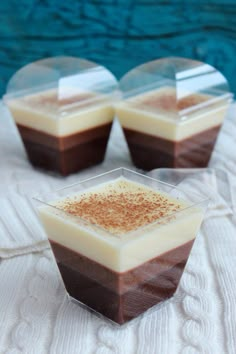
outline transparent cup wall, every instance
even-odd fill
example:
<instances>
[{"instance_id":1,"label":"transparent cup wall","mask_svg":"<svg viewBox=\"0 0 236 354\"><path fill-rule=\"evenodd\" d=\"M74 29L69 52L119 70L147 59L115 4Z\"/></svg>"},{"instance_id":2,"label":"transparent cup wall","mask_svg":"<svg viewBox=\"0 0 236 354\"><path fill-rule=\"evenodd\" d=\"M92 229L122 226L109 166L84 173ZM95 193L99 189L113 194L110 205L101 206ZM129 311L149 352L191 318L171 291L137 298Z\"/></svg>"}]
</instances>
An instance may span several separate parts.
<instances>
[{"instance_id":1,"label":"transparent cup wall","mask_svg":"<svg viewBox=\"0 0 236 354\"><path fill-rule=\"evenodd\" d=\"M120 89L123 94L123 98L116 106L116 112L124 131L134 164L138 167L148 170L160 167L203 167L207 166L221 126L232 98L227 82L223 75L213 67L204 63L182 58L165 58L149 62L137 67L126 74L120 81Z\"/></svg>"},{"instance_id":2,"label":"transparent cup wall","mask_svg":"<svg viewBox=\"0 0 236 354\"><path fill-rule=\"evenodd\" d=\"M143 313L155 305L171 297L176 291L195 238L203 218L207 203L207 199L192 193L188 193L173 186L128 170L120 168L54 192L37 197L39 216L47 234L61 275L66 289L70 296L98 313L119 324L123 324ZM160 218L154 222L146 224L129 232L119 235L113 233L104 228L79 217L74 216L67 212L57 202L77 193L85 192L104 183L108 183L122 177L129 181L138 183L145 187L149 187L154 191L167 194L171 198L185 203L184 207L168 216ZM94 193L99 193L97 188Z\"/></svg>"},{"instance_id":3,"label":"transparent cup wall","mask_svg":"<svg viewBox=\"0 0 236 354\"><path fill-rule=\"evenodd\" d=\"M89 61L71 57L56 57L37 61L22 68L9 81L4 99L16 123L30 161L35 166L58 172L64 176L103 161L114 115L113 104L117 96L117 82L113 75L105 68Z\"/></svg>"}]
</instances>

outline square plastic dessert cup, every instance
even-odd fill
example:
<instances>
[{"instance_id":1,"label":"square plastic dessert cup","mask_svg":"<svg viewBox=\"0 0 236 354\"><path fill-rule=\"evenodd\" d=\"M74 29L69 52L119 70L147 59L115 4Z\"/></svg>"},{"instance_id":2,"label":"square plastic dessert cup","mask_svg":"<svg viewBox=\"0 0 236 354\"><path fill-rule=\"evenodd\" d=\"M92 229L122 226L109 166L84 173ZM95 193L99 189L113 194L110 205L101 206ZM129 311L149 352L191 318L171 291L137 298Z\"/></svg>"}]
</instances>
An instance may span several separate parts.
<instances>
[{"instance_id":1,"label":"square plastic dessert cup","mask_svg":"<svg viewBox=\"0 0 236 354\"><path fill-rule=\"evenodd\" d=\"M24 145L30 162L35 166L51 171L55 171L65 176L91 166L102 162L104 158L114 115L113 100L116 96L117 81L110 71L103 67L92 62L78 58L68 57L56 57L41 60L31 63L17 71L8 83L7 90L4 100L16 124Z\"/></svg>"},{"instance_id":2,"label":"square plastic dessert cup","mask_svg":"<svg viewBox=\"0 0 236 354\"><path fill-rule=\"evenodd\" d=\"M133 162L137 167L147 170L164 167L169 168L180 168L207 167L219 132L225 117L233 95L230 93L227 81L223 75L213 67L205 63L188 59L171 57L148 62L133 69L122 77L119 84L123 99L116 104L116 112L125 134Z\"/></svg>"},{"instance_id":3,"label":"square plastic dessert cup","mask_svg":"<svg viewBox=\"0 0 236 354\"><path fill-rule=\"evenodd\" d=\"M188 194L183 190L130 170L120 168L36 198L39 216L49 239L62 279L69 296L116 323L123 324L135 318L159 303L170 298L175 292L177 288L207 206L208 199L195 193ZM73 211L80 209L80 216Z\"/></svg>"}]
</instances>

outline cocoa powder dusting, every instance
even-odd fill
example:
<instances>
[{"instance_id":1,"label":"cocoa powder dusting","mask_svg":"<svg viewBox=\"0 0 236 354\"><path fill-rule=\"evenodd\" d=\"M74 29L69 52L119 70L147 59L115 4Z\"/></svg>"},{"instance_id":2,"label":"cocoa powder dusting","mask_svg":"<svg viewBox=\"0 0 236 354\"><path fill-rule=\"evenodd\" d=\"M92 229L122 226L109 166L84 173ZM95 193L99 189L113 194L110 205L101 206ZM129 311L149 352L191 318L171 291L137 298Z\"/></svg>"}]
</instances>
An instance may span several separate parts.
<instances>
[{"instance_id":1,"label":"cocoa powder dusting","mask_svg":"<svg viewBox=\"0 0 236 354\"><path fill-rule=\"evenodd\" d=\"M94 96L92 95L94 94L84 93L79 94L75 95L71 95L70 97L65 98L61 98L59 99L57 92L47 92L43 93L39 93L38 95L29 96L24 98L24 100L29 106L36 107L43 107L50 110L51 109L59 108L69 104L76 103L84 101L84 105L86 105L86 100Z\"/></svg>"},{"instance_id":2,"label":"cocoa powder dusting","mask_svg":"<svg viewBox=\"0 0 236 354\"><path fill-rule=\"evenodd\" d=\"M116 234L122 234L136 229L140 227L158 220L175 212L181 208L181 205L170 200L161 194L147 190L149 189L138 188L134 191L127 191L128 187L120 183L121 191L111 187L106 193L84 193L79 197L69 198L63 202L63 204L59 207L71 215L80 217L109 231Z\"/></svg>"},{"instance_id":3,"label":"cocoa powder dusting","mask_svg":"<svg viewBox=\"0 0 236 354\"><path fill-rule=\"evenodd\" d=\"M208 97L202 95L198 95L194 94L184 97L178 100L176 98L176 94L174 93L164 93L161 95L157 96L153 95L139 103L142 105L144 104L150 107L157 108L161 109L165 111L173 111L176 109L181 110L186 109L193 106L201 103L209 99L208 98Z\"/></svg>"}]
</instances>

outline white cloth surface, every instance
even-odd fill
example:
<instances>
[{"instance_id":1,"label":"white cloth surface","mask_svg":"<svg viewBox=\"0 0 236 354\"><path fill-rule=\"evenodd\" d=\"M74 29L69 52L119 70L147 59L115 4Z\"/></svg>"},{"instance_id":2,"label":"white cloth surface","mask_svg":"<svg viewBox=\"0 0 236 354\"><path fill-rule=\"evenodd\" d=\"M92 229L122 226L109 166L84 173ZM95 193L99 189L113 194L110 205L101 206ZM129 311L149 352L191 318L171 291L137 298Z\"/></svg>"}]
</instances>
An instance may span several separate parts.
<instances>
[{"instance_id":1,"label":"white cloth surface","mask_svg":"<svg viewBox=\"0 0 236 354\"><path fill-rule=\"evenodd\" d=\"M178 290L173 298L158 306L156 310L124 327L119 328L93 315L86 310L68 300L44 233L33 210L31 196L42 190L59 187L120 166L133 168L119 125L115 122L104 163L67 178L61 178L34 170L27 161L21 142L14 125L4 107L0 106L1 115L0 122L0 263L0 353L22 354L109 354L113 353L128 354L173 354L178 353L189 354L198 353L221 354L236 353L236 278L235 274L236 258L236 236L235 219L232 214L232 208L235 204L236 186L236 123L234 117L236 106L233 105L221 132L210 165L227 173L231 183L223 182L220 187L220 194L210 206L206 219L196 240ZM214 183L210 183L212 188L214 196Z\"/></svg>"}]
</instances>

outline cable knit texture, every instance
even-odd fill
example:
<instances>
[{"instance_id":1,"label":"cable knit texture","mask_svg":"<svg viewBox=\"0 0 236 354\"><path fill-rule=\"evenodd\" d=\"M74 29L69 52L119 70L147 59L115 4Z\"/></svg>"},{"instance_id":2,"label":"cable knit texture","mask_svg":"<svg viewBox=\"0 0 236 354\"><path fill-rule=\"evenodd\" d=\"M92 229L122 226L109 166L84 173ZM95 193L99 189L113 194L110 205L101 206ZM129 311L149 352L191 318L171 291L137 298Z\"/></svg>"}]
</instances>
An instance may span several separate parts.
<instances>
[{"instance_id":1,"label":"cable knit texture","mask_svg":"<svg viewBox=\"0 0 236 354\"><path fill-rule=\"evenodd\" d=\"M0 191L0 292L0 353L9 354L113 354L201 354L236 354L236 279L234 270L236 265L235 238L236 172L236 140L236 124L234 118L234 105L225 123L217 143L210 165L214 170L203 171L199 170L192 174L188 171L172 172L164 169L154 171L150 174L158 178L168 178L170 182L185 184L185 189L197 189L199 193L209 193L211 200L206 217L195 243L177 291L173 298L156 306L145 315L120 328L94 315L68 298L44 233L33 209L32 195L62 186L120 166L133 167L119 125L115 122L109 144L109 149L104 163L67 178L62 178L34 170L27 161L23 147L14 125L4 107L0 107L1 112L0 131L0 178L1 182ZM187 172L189 178L183 179Z\"/></svg>"}]
</instances>

